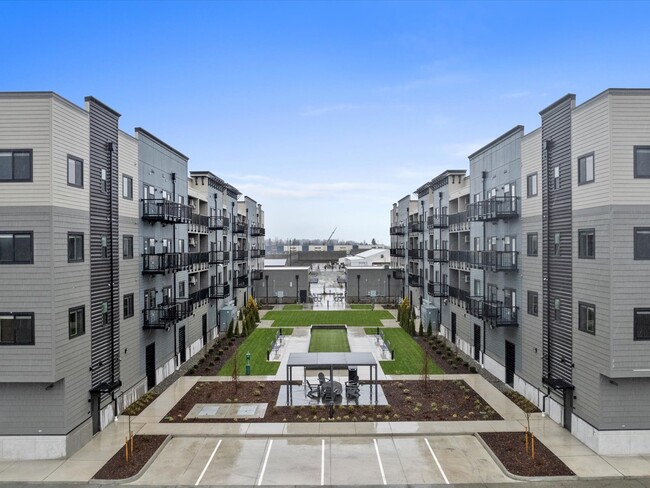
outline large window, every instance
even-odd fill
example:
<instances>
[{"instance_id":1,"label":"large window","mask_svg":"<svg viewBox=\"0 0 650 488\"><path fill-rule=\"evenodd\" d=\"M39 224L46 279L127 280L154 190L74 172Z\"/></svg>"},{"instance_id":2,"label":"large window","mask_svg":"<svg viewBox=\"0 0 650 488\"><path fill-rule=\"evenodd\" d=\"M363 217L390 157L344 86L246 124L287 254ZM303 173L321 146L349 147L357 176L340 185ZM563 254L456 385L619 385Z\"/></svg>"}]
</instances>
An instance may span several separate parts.
<instances>
[{"instance_id":1,"label":"large window","mask_svg":"<svg viewBox=\"0 0 650 488\"><path fill-rule=\"evenodd\" d=\"M595 305L579 302L579 329L588 333L595 334Z\"/></svg>"},{"instance_id":2,"label":"large window","mask_svg":"<svg viewBox=\"0 0 650 488\"><path fill-rule=\"evenodd\" d=\"M650 146L634 146L634 178L650 178Z\"/></svg>"},{"instance_id":3,"label":"large window","mask_svg":"<svg viewBox=\"0 0 650 488\"><path fill-rule=\"evenodd\" d=\"M560 170L559 166L555 166L553 169L553 173L552 184L553 189L560 189Z\"/></svg>"},{"instance_id":4,"label":"large window","mask_svg":"<svg viewBox=\"0 0 650 488\"><path fill-rule=\"evenodd\" d=\"M650 340L650 308L634 308L634 340Z\"/></svg>"},{"instance_id":5,"label":"large window","mask_svg":"<svg viewBox=\"0 0 650 488\"><path fill-rule=\"evenodd\" d=\"M32 181L32 150L6 150L0 149L0 181L5 182L13 181L16 182L28 182Z\"/></svg>"},{"instance_id":6,"label":"large window","mask_svg":"<svg viewBox=\"0 0 650 488\"><path fill-rule=\"evenodd\" d=\"M83 187L83 160L70 156L68 156L68 185L78 187Z\"/></svg>"},{"instance_id":7,"label":"large window","mask_svg":"<svg viewBox=\"0 0 650 488\"><path fill-rule=\"evenodd\" d=\"M538 316L538 292L527 291L527 312L531 315Z\"/></svg>"},{"instance_id":8,"label":"large window","mask_svg":"<svg viewBox=\"0 0 650 488\"><path fill-rule=\"evenodd\" d=\"M554 236L553 251L554 255L558 256L560 255L561 235L560 233L555 233Z\"/></svg>"},{"instance_id":9,"label":"large window","mask_svg":"<svg viewBox=\"0 0 650 488\"><path fill-rule=\"evenodd\" d=\"M527 256L538 256L538 233L527 233Z\"/></svg>"},{"instance_id":10,"label":"large window","mask_svg":"<svg viewBox=\"0 0 650 488\"><path fill-rule=\"evenodd\" d=\"M0 312L0 345L32 345L35 343L34 338L34 313L8 313Z\"/></svg>"},{"instance_id":11,"label":"large window","mask_svg":"<svg viewBox=\"0 0 650 488\"><path fill-rule=\"evenodd\" d=\"M81 306L79 307L71 308L69 311L69 338L73 338L85 334L85 306Z\"/></svg>"},{"instance_id":12,"label":"large window","mask_svg":"<svg viewBox=\"0 0 650 488\"><path fill-rule=\"evenodd\" d=\"M123 300L123 318L126 319L134 316L134 294L130 294L124 295Z\"/></svg>"},{"instance_id":13,"label":"large window","mask_svg":"<svg viewBox=\"0 0 650 488\"><path fill-rule=\"evenodd\" d=\"M0 231L0 264L33 264L33 232L6 232Z\"/></svg>"},{"instance_id":14,"label":"large window","mask_svg":"<svg viewBox=\"0 0 650 488\"><path fill-rule=\"evenodd\" d=\"M123 258L126 259L132 259L133 257L133 236L129 235L124 235L123 238Z\"/></svg>"},{"instance_id":15,"label":"large window","mask_svg":"<svg viewBox=\"0 0 650 488\"><path fill-rule=\"evenodd\" d=\"M634 260L646 260L650 259L650 228L640 228L636 227L638 228L634 228Z\"/></svg>"},{"instance_id":16,"label":"large window","mask_svg":"<svg viewBox=\"0 0 650 488\"><path fill-rule=\"evenodd\" d=\"M533 173L535 174L528 175L527 178L527 197L537 196L538 192L537 177L537 173Z\"/></svg>"},{"instance_id":17,"label":"large window","mask_svg":"<svg viewBox=\"0 0 650 488\"><path fill-rule=\"evenodd\" d=\"M68 233L68 262L84 262L84 233Z\"/></svg>"},{"instance_id":18,"label":"large window","mask_svg":"<svg viewBox=\"0 0 650 488\"><path fill-rule=\"evenodd\" d=\"M132 177L125 175L123 175L123 198L131 200L133 199L133 182Z\"/></svg>"},{"instance_id":19,"label":"large window","mask_svg":"<svg viewBox=\"0 0 650 488\"><path fill-rule=\"evenodd\" d=\"M578 183L579 185L595 181L594 180L594 153L592 153L578 158Z\"/></svg>"},{"instance_id":20,"label":"large window","mask_svg":"<svg viewBox=\"0 0 650 488\"><path fill-rule=\"evenodd\" d=\"M595 229L584 229L578 231L578 258L595 258Z\"/></svg>"}]
</instances>

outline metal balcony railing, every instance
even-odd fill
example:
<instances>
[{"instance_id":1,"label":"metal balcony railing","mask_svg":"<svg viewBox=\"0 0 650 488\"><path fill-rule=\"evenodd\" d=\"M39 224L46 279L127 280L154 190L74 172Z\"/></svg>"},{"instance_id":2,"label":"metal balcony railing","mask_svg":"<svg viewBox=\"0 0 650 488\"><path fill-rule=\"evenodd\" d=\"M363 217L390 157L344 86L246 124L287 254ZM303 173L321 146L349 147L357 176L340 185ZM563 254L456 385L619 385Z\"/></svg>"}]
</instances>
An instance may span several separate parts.
<instances>
[{"instance_id":1,"label":"metal balcony railing","mask_svg":"<svg viewBox=\"0 0 650 488\"><path fill-rule=\"evenodd\" d=\"M468 207L469 220L478 221L487 221L501 219L506 219L518 217L519 213L519 197L509 196L495 196L483 201L471 203Z\"/></svg>"},{"instance_id":2,"label":"metal balcony railing","mask_svg":"<svg viewBox=\"0 0 650 488\"><path fill-rule=\"evenodd\" d=\"M233 230L234 233L239 234L246 234L247 232L248 226L248 222L246 218L241 216L237 216L236 220L234 220L232 224Z\"/></svg>"},{"instance_id":3,"label":"metal balcony railing","mask_svg":"<svg viewBox=\"0 0 650 488\"><path fill-rule=\"evenodd\" d=\"M142 219L149 221L167 223L173 224L190 223L192 218L192 208L188 205L178 203L164 199L142 199Z\"/></svg>"},{"instance_id":4,"label":"metal balcony railing","mask_svg":"<svg viewBox=\"0 0 650 488\"><path fill-rule=\"evenodd\" d=\"M445 262L449 261L449 253L447 249L436 249L432 250L427 250L427 258L429 262Z\"/></svg>"},{"instance_id":5,"label":"metal balcony railing","mask_svg":"<svg viewBox=\"0 0 650 488\"><path fill-rule=\"evenodd\" d=\"M213 264L220 265L226 264L230 259L230 255L229 251L210 251L209 260L209 264Z\"/></svg>"},{"instance_id":6,"label":"metal balcony railing","mask_svg":"<svg viewBox=\"0 0 650 488\"><path fill-rule=\"evenodd\" d=\"M409 286L416 287L423 287L424 285L424 281L422 276L418 274L408 273L408 278Z\"/></svg>"},{"instance_id":7,"label":"metal balcony railing","mask_svg":"<svg viewBox=\"0 0 650 488\"><path fill-rule=\"evenodd\" d=\"M449 225L454 225L468 222L468 212L466 211L462 211L464 212L459 212L454 214L450 214L448 217L448 221Z\"/></svg>"},{"instance_id":8,"label":"metal balcony railing","mask_svg":"<svg viewBox=\"0 0 650 488\"><path fill-rule=\"evenodd\" d=\"M240 274L242 275L235 274L233 280L234 284L234 288L246 288L248 285L248 274Z\"/></svg>"},{"instance_id":9,"label":"metal balcony railing","mask_svg":"<svg viewBox=\"0 0 650 488\"><path fill-rule=\"evenodd\" d=\"M420 233L424 231L424 221L422 220L415 220L410 222L409 222L408 226L409 230L409 233Z\"/></svg>"},{"instance_id":10,"label":"metal balcony railing","mask_svg":"<svg viewBox=\"0 0 650 488\"><path fill-rule=\"evenodd\" d=\"M449 286L449 297L466 303L469 298L469 292L465 290L455 287Z\"/></svg>"},{"instance_id":11,"label":"metal balcony railing","mask_svg":"<svg viewBox=\"0 0 650 488\"><path fill-rule=\"evenodd\" d=\"M186 261L189 266L201 264L206 263L204 264L209 264L210 252L194 252L192 253L186 253Z\"/></svg>"},{"instance_id":12,"label":"metal balcony railing","mask_svg":"<svg viewBox=\"0 0 650 488\"><path fill-rule=\"evenodd\" d=\"M473 316L479 318L483 317L483 296L468 296L466 303L466 310Z\"/></svg>"},{"instance_id":13,"label":"metal balcony railing","mask_svg":"<svg viewBox=\"0 0 650 488\"><path fill-rule=\"evenodd\" d=\"M208 228L212 230L222 230L227 232L229 225L230 221L228 217L220 216L210 216L208 223Z\"/></svg>"},{"instance_id":14,"label":"metal balcony railing","mask_svg":"<svg viewBox=\"0 0 650 488\"><path fill-rule=\"evenodd\" d=\"M249 252L251 252L251 258L255 259L257 258L261 258L265 256L265 249L253 249Z\"/></svg>"},{"instance_id":15,"label":"metal balcony railing","mask_svg":"<svg viewBox=\"0 0 650 488\"><path fill-rule=\"evenodd\" d=\"M427 217L427 225L429 229L442 228L447 228L449 224L448 215L446 214L439 215L431 215Z\"/></svg>"},{"instance_id":16,"label":"metal balcony railing","mask_svg":"<svg viewBox=\"0 0 650 488\"><path fill-rule=\"evenodd\" d=\"M390 256L393 257L405 257L406 255L406 250L403 248L391 248L390 251Z\"/></svg>"},{"instance_id":17,"label":"metal balcony railing","mask_svg":"<svg viewBox=\"0 0 650 488\"><path fill-rule=\"evenodd\" d=\"M198 303L209 298L210 296L210 289L211 288L207 287L190 294L188 298L190 305L193 305Z\"/></svg>"},{"instance_id":18,"label":"metal balcony railing","mask_svg":"<svg viewBox=\"0 0 650 488\"><path fill-rule=\"evenodd\" d=\"M424 250L420 248L409 248L408 253L408 255L409 259L418 260L422 260L424 255Z\"/></svg>"},{"instance_id":19,"label":"metal balcony railing","mask_svg":"<svg viewBox=\"0 0 650 488\"><path fill-rule=\"evenodd\" d=\"M144 319L143 329L168 329L177 322L187 317L188 315L188 304L186 300L183 300L172 303L159 305L154 308L143 309Z\"/></svg>"},{"instance_id":20,"label":"metal balcony railing","mask_svg":"<svg viewBox=\"0 0 650 488\"><path fill-rule=\"evenodd\" d=\"M393 270L393 278L399 280L404 280L405 278L405 274L404 270L400 269L398 270Z\"/></svg>"},{"instance_id":21,"label":"metal balcony railing","mask_svg":"<svg viewBox=\"0 0 650 488\"><path fill-rule=\"evenodd\" d=\"M514 306L504 306L503 302L497 301L483 301L483 318L493 325L498 327L505 326L518 326L518 307Z\"/></svg>"},{"instance_id":22,"label":"metal balcony railing","mask_svg":"<svg viewBox=\"0 0 650 488\"><path fill-rule=\"evenodd\" d=\"M161 253L157 254L142 254L143 268L143 274L163 274L180 270L183 266L183 262L181 253Z\"/></svg>"},{"instance_id":23,"label":"metal balcony railing","mask_svg":"<svg viewBox=\"0 0 650 488\"><path fill-rule=\"evenodd\" d=\"M436 282L428 281L427 284L427 288L428 294L434 297L449 297L449 286L445 283Z\"/></svg>"},{"instance_id":24,"label":"metal balcony railing","mask_svg":"<svg viewBox=\"0 0 650 488\"><path fill-rule=\"evenodd\" d=\"M265 228L257 225L251 225L251 230L250 235L253 237L261 236L265 236Z\"/></svg>"},{"instance_id":25,"label":"metal balcony railing","mask_svg":"<svg viewBox=\"0 0 650 488\"><path fill-rule=\"evenodd\" d=\"M248 259L248 251L246 250L234 250L236 251L232 251L234 261L244 261Z\"/></svg>"},{"instance_id":26,"label":"metal balcony railing","mask_svg":"<svg viewBox=\"0 0 650 488\"><path fill-rule=\"evenodd\" d=\"M209 288L209 298L214 299L222 299L228 297L230 294L230 285L231 284L227 283L212 285Z\"/></svg>"},{"instance_id":27,"label":"metal balcony railing","mask_svg":"<svg viewBox=\"0 0 650 488\"><path fill-rule=\"evenodd\" d=\"M257 281L262 280L263 276L263 271L261 270L253 270L251 273L251 278L253 281Z\"/></svg>"},{"instance_id":28,"label":"metal balcony railing","mask_svg":"<svg viewBox=\"0 0 650 488\"><path fill-rule=\"evenodd\" d=\"M450 262L461 263L469 265L474 261L474 255L475 251L468 251L450 250L448 254Z\"/></svg>"},{"instance_id":29,"label":"metal balcony railing","mask_svg":"<svg viewBox=\"0 0 650 488\"><path fill-rule=\"evenodd\" d=\"M399 225L395 226L391 226L390 229L390 235L405 235L406 231L406 227L403 225Z\"/></svg>"},{"instance_id":30,"label":"metal balcony railing","mask_svg":"<svg viewBox=\"0 0 650 488\"><path fill-rule=\"evenodd\" d=\"M208 227L209 219L209 217L204 215L193 213L192 212L191 219L191 224L195 226Z\"/></svg>"},{"instance_id":31,"label":"metal balcony railing","mask_svg":"<svg viewBox=\"0 0 650 488\"><path fill-rule=\"evenodd\" d=\"M475 251L474 253L475 258L471 266L481 269L484 269L497 272L500 271L518 271L518 252L514 251Z\"/></svg>"}]
</instances>

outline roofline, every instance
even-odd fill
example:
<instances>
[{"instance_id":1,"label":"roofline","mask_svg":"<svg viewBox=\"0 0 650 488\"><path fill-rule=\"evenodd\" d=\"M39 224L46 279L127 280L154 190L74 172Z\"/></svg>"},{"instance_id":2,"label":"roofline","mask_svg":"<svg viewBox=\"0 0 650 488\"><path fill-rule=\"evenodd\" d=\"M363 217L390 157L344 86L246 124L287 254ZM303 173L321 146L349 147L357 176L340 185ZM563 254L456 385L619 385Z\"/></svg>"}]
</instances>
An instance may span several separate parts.
<instances>
[{"instance_id":1,"label":"roofline","mask_svg":"<svg viewBox=\"0 0 650 488\"><path fill-rule=\"evenodd\" d=\"M136 133L142 134L153 140L167 149L186 160L186 162L190 158L168 144L141 127L136 127L135 130Z\"/></svg>"},{"instance_id":2,"label":"roofline","mask_svg":"<svg viewBox=\"0 0 650 488\"><path fill-rule=\"evenodd\" d=\"M91 102L91 101L99 105L103 108L110 112L114 115L121 118L121 114L101 101L96 98L92 96L86 96L84 100L87 102Z\"/></svg>"},{"instance_id":3,"label":"roofline","mask_svg":"<svg viewBox=\"0 0 650 488\"><path fill-rule=\"evenodd\" d=\"M118 133L131 139L135 141L137 141L137 139L132 135L128 133L123 130L118 128Z\"/></svg>"},{"instance_id":4,"label":"roofline","mask_svg":"<svg viewBox=\"0 0 650 488\"><path fill-rule=\"evenodd\" d=\"M524 125L517 125L508 131L487 144L478 150L468 156L468 159L471 159L480 153L484 151L494 145L502 141L516 133L524 130Z\"/></svg>"},{"instance_id":5,"label":"roofline","mask_svg":"<svg viewBox=\"0 0 650 488\"><path fill-rule=\"evenodd\" d=\"M571 100L575 101L576 97L576 95L571 93L569 93L540 111L539 114L541 116L545 115L548 112L563 103L569 100Z\"/></svg>"},{"instance_id":6,"label":"roofline","mask_svg":"<svg viewBox=\"0 0 650 488\"><path fill-rule=\"evenodd\" d=\"M0 98L55 98L67 105L71 108L81 112L87 116L88 112L85 108L78 105L65 98L53 91L12 91L10 92L0 92Z\"/></svg>"}]
</instances>

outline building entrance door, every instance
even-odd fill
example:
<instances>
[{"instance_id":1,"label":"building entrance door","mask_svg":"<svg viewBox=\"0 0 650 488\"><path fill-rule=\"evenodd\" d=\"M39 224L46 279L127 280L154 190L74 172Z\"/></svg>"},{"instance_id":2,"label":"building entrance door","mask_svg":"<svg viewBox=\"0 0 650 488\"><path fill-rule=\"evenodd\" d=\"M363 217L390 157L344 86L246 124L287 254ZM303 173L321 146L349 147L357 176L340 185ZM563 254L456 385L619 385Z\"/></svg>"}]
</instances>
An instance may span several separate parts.
<instances>
[{"instance_id":1,"label":"building entrance door","mask_svg":"<svg viewBox=\"0 0 650 488\"><path fill-rule=\"evenodd\" d=\"M505 381L509 386L513 387L514 385L515 360L515 344L505 340Z\"/></svg>"}]
</instances>

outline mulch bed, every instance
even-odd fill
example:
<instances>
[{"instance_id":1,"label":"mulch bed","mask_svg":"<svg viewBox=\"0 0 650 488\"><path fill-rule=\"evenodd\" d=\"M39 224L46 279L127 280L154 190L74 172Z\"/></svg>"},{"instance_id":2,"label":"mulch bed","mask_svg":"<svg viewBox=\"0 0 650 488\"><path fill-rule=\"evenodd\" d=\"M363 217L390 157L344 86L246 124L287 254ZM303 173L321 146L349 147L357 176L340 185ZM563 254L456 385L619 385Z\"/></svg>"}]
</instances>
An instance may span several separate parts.
<instances>
[{"instance_id":1,"label":"mulch bed","mask_svg":"<svg viewBox=\"0 0 650 488\"><path fill-rule=\"evenodd\" d=\"M334 407L334 419L338 421L410 421L419 420L442 421L471 420L502 420L501 416L497 413L472 389L462 380L430 380L426 383L422 381L386 381L380 382L390 406L373 406L339 405ZM276 405L279 389L283 382L239 382L236 391L233 381L225 382L199 382L171 409L162 422L235 422L234 419L184 419L196 403L269 403L264 418L239 420L247 422L308 422L328 420L328 406L292 406Z\"/></svg>"},{"instance_id":2,"label":"mulch bed","mask_svg":"<svg viewBox=\"0 0 650 488\"><path fill-rule=\"evenodd\" d=\"M514 390L509 390L502 393L507 397L521 409L526 413L538 413L540 412L539 408L522 395Z\"/></svg>"},{"instance_id":3,"label":"mulch bed","mask_svg":"<svg viewBox=\"0 0 650 488\"><path fill-rule=\"evenodd\" d=\"M235 352L238 347L244 342L245 337L235 337L233 338L224 338L219 341L209 349L204 358L201 358L198 363L187 372L185 376L216 376L218 372L225 364Z\"/></svg>"},{"instance_id":4,"label":"mulch bed","mask_svg":"<svg viewBox=\"0 0 650 488\"><path fill-rule=\"evenodd\" d=\"M140 471L163 442L167 436L165 435L134 435L134 453L129 452L129 459L128 464L125 459L125 445L94 475L93 479L97 479L112 480L129 478L139 473Z\"/></svg>"},{"instance_id":5,"label":"mulch bed","mask_svg":"<svg viewBox=\"0 0 650 488\"><path fill-rule=\"evenodd\" d=\"M570 469L541 442L535 438L535 457L533 461L530 452L531 448L529 439L529 453L526 452L525 432L491 432L479 434L501 462L510 473L521 476L534 477L557 476L575 476L574 472Z\"/></svg>"},{"instance_id":6,"label":"mulch bed","mask_svg":"<svg viewBox=\"0 0 650 488\"><path fill-rule=\"evenodd\" d=\"M442 339L435 337L416 337L415 339L421 346L426 354L447 374L472 374L478 371L467 362L456 354L454 348L449 345Z\"/></svg>"}]
</instances>

